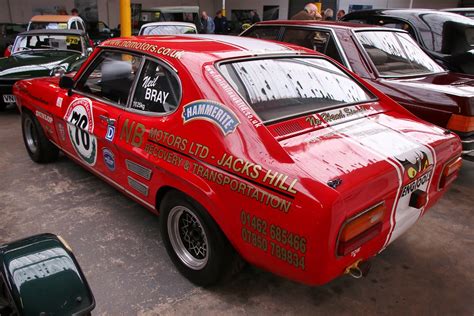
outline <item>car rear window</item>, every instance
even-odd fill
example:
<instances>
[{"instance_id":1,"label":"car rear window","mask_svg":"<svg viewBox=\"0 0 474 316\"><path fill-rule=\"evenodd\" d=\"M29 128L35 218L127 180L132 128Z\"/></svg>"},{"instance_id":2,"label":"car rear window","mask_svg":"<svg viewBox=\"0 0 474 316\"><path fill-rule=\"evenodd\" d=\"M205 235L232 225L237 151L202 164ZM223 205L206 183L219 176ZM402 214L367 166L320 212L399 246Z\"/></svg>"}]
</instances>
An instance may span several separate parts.
<instances>
[{"instance_id":1,"label":"car rear window","mask_svg":"<svg viewBox=\"0 0 474 316\"><path fill-rule=\"evenodd\" d=\"M428 56L413 40L409 34L401 32L385 31L359 31L356 34L366 52L381 76L394 76L396 77L403 76L424 75L432 73L442 72L445 70Z\"/></svg>"},{"instance_id":2,"label":"car rear window","mask_svg":"<svg viewBox=\"0 0 474 316\"><path fill-rule=\"evenodd\" d=\"M366 102L376 98L356 81L337 66L324 58L273 58L271 59L259 59L225 63L220 66L220 71L233 86L246 100L263 121L267 123L286 118L350 104Z\"/></svg>"}]
</instances>

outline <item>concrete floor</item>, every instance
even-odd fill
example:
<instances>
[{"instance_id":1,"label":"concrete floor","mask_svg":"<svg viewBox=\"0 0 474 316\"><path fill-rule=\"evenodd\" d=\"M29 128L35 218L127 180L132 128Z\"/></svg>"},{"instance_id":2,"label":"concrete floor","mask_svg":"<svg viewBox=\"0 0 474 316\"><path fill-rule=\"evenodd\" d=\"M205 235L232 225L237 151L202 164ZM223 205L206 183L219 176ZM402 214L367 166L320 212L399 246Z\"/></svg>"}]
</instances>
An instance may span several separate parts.
<instances>
[{"instance_id":1,"label":"concrete floor","mask_svg":"<svg viewBox=\"0 0 474 316\"><path fill-rule=\"evenodd\" d=\"M159 234L157 218L146 210L65 157L53 164L39 165L32 162L27 155L21 137L20 120L16 110L12 109L0 115L0 243L43 232L50 232L62 235L71 245L89 281L98 303L93 315L113 315L232 314L268 314L393 315L474 315L474 162L465 162L461 175L442 200L414 227L373 260L371 272L366 278L359 280L344 276L322 287L309 287L291 282L250 266L228 284L210 289L196 288L177 272L167 255Z\"/></svg>"}]
</instances>

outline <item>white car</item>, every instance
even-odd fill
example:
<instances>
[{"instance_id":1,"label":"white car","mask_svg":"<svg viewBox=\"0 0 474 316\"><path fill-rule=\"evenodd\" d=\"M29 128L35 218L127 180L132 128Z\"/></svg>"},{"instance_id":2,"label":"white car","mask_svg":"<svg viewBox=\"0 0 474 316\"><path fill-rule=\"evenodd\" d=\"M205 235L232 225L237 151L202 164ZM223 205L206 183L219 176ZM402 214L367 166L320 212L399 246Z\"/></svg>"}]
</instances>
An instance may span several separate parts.
<instances>
[{"instance_id":1,"label":"white car","mask_svg":"<svg viewBox=\"0 0 474 316\"><path fill-rule=\"evenodd\" d=\"M27 30L46 29L64 29L79 30L86 31L86 27L84 22L81 18L77 16L63 15L37 15L32 17L28 25Z\"/></svg>"},{"instance_id":2,"label":"white car","mask_svg":"<svg viewBox=\"0 0 474 316\"><path fill-rule=\"evenodd\" d=\"M195 24L191 23L183 22L178 22L174 21L172 22L153 22L145 24L141 27L138 35L162 35L183 34L197 34L198 32Z\"/></svg>"}]
</instances>

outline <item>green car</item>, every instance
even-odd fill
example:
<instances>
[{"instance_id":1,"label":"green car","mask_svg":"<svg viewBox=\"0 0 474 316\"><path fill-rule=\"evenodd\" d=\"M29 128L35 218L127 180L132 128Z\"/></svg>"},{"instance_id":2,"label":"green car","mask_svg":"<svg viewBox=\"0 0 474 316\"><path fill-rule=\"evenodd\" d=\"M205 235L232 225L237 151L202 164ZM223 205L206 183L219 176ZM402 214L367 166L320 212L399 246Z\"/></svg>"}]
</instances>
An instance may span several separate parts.
<instances>
[{"instance_id":1,"label":"green car","mask_svg":"<svg viewBox=\"0 0 474 316\"><path fill-rule=\"evenodd\" d=\"M89 315L95 306L95 300L87 281L77 261L66 242L60 237L50 234L42 234L20 240L4 245L0 245L0 316L57 315Z\"/></svg>"},{"instance_id":2,"label":"green car","mask_svg":"<svg viewBox=\"0 0 474 316\"><path fill-rule=\"evenodd\" d=\"M19 80L38 77L59 75L73 71L78 70L82 63L93 50L88 37L84 31L78 30L34 30L21 33L17 36L11 50L11 56L0 59L0 110L3 110L9 104L15 103L15 97L12 93L12 87L15 82Z\"/></svg>"}]
</instances>

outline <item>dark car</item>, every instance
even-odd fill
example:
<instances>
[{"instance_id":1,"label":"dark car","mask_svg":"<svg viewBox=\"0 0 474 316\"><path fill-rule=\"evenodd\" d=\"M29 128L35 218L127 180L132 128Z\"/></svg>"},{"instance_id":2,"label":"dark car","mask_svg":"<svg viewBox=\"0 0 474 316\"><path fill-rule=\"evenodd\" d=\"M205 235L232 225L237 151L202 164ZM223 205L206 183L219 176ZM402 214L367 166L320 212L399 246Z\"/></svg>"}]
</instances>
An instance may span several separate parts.
<instances>
[{"instance_id":1,"label":"dark car","mask_svg":"<svg viewBox=\"0 0 474 316\"><path fill-rule=\"evenodd\" d=\"M26 30L26 24L1 23L0 24L0 55L3 56L3 53L7 47L13 43L17 34L18 34Z\"/></svg>"},{"instance_id":2,"label":"dark car","mask_svg":"<svg viewBox=\"0 0 474 316\"><path fill-rule=\"evenodd\" d=\"M95 306L95 299L84 275L70 247L61 237L51 234L40 234L5 244L0 244L0 316L53 315L89 315Z\"/></svg>"},{"instance_id":3,"label":"dark car","mask_svg":"<svg viewBox=\"0 0 474 316\"><path fill-rule=\"evenodd\" d=\"M109 28L107 24L106 24L102 21L91 21L93 22L88 22L86 23L87 27L87 31L89 35L90 39L91 39L95 46L99 45L101 42L114 37L120 35L118 31L119 30L113 30Z\"/></svg>"},{"instance_id":4,"label":"dark car","mask_svg":"<svg viewBox=\"0 0 474 316\"><path fill-rule=\"evenodd\" d=\"M383 10L368 10L352 12L344 16L342 20L348 22L377 25L407 30L427 54L428 54L439 63L450 70L463 73L474 74L474 53L472 50L474 47L474 21L469 18L453 13L419 9L406 9L404 10L387 9Z\"/></svg>"},{"instance_id":5,"label":"dark car","mask_svg":"<svg viewBox=\"0 0 474 316\"><path fill-rule=\"evenodd\" d=\"M91 52L92 48L84 32L77 30L48 30L44 29L24 32L18 35L13 46L9 57L0 59L0 110L3 110L9 103L15 103L15 98L12 93L12 87L15 82L19 80L45 76L50 76L56 73L64 73L77 70L85 59Z\"/></svg>"},{"instance_id":6,"label":"dark car","mask_svg":"<svg viewBox=\"0 0 474 316\"><path fill-rule=\"evenodd\" d=\"M471 19L474 19L474 8L472 7L465 7L461 8L450 8L441 10L441 11L454 13L465 16Z\"/></svg>"},{"instance_id":7,"label":"dark car","mask_svg":"<svg viewBox=\"0 0 474 316\"><path fill-rule=\"evenodd\" d=\"M288 42L321 52L336 60L369 82L384 93L424 120L449 129L457 133L462 138L464 158L474 159L474 76L446 71L425 53L410 36L406 31L356 24L332 22L292 21L269 21L258 23L240 35L258 38Z\"/></svg>"}]
</instances>

